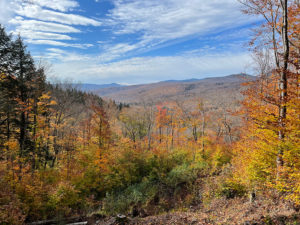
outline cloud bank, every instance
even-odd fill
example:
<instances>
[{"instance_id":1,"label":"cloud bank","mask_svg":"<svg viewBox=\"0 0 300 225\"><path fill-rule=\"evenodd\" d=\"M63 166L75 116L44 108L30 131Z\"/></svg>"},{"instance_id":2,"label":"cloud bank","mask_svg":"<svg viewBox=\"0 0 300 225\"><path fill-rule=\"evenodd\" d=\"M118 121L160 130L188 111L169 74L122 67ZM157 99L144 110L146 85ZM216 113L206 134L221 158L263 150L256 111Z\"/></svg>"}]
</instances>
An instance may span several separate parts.
<instances>
[{"instance_id":1,"label":"cloud bank","mask_svg":"<svg viewBox=\"0 0 300 225\"><path fill-rule=\"evenodd\" d=\"M181 79L194 77L199 78L207 76L225 75L244 71L245 65L249 64L250 58L246 52L241 46L248 38L248 28L260 18L248 18L240 12L239 3L235 0L190 0L186 1L178 0L112 0L108 1L64 0L0 0L0 22L10 26L14 34L21 34L30 48L34 46L34 56L51 62L57 76L64 78L72 78L77 81L101 83L117 82L122 83L137 83L152 82L167 79ZM97 13L101 6L105 8L102 13ZM92 10L87 12L82 9L82 5L87 9ZM86 7L90 4L94 4L94 7Z\"/></svg>"}]
</instances>

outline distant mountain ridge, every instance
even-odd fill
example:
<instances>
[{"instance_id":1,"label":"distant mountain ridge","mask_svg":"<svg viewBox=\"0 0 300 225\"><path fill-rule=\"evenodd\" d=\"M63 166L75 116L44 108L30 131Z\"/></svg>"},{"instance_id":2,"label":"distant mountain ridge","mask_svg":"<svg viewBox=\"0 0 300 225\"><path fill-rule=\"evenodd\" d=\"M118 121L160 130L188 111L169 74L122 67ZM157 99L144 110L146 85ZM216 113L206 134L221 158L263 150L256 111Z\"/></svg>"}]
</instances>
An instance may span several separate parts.
<instances>
[{"instance_id":1,"label":"distant mountain ridge","mask_svg":"<svg viewBox=\"0 0 300 225\"><path fill-rule=\"evenodd\" d=\"M101 86L101 88L93 89L93 93L97 94L101 97L114 100L118 102L133 104L139 104L143 102L159 102L173 100L178 100L185 101L193 98L198 97L212 101L218 101L222 98L226 102L229 98L239 100L243 98L241 92L243 88L241 85L243 82L256 79L255 76L244 74L232 74L232 75L221 77L211 77L200 79L195 78L184 80L170 80L147 84L130 85L126 86L121 85Z\"/></svg>"},{"instance_id":2,"label":"distant mountain ridge","mask_svg":"<svg viewBox=\"0 0 300 225\"><path fill-rule=\"evenodd\" d=\"M177 80L169 80L161 81L158 83L162 83L175 82L173 83L177 82L175 83L182 82L192 82L202 80L202 79L195 78L191 78L191 79Z\"/></svg>"},{"instance_id":3,"label":"distant mountain ridge","mask_svg":"<svg viewBox=\"0 0 300 225\"><path fill-rule=\"evenodd\" d=\"M72 84L73 87L79 90L87 92L93 92L100 89L106 88L119 87L123 86L123 85L115 83L105 84L97 84L81 83L83 84L77 83L79 84Z\"/></svg>"}]
</instances>

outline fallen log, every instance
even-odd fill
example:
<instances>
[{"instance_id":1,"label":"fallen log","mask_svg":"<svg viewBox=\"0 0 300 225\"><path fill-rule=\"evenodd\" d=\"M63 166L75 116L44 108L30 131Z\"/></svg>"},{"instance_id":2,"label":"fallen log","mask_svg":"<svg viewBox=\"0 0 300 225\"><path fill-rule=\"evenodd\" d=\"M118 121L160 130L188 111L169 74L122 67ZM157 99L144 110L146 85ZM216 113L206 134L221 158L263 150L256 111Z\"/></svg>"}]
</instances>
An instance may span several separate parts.
<instances>
[{"instance_id":1,"label":"fallen log","mask_svg":"<svg viewBox=\"0 0 300 225\"><path fill-rule=\"evenodd\" d=\"M30 225L48 225L63 224L61 223L66 224L81 225L87 224L87 218L85 217L68 217L70 218L55 219L39 221L27 223L25 224ZM85 222L82 222L83 221Z\"/></svg>"}]
</instances>

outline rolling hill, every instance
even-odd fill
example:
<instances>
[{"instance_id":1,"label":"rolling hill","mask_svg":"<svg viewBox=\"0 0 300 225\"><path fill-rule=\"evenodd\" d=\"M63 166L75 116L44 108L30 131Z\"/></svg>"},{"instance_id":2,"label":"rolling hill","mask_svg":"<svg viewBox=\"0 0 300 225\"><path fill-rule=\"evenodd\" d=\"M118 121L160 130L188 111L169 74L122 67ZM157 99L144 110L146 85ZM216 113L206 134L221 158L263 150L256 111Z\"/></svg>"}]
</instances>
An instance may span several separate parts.
<instances>
[{"instance_id":1,"label":"rolling hill","mask_svg":"<svg viewBox=\"0 0 300 225\"><path fill-rule=\"evenodd\" d=\"M100 89L107 88L121 87L122 85L116 83L106 84L91 84L85 83L81 84L80 83L76 84L72 84L73 87L78 89L79 90L86 92L93 92Z\"/></svg>"},{"instance_id":2,"label":"rolling hill","mask_svg":"<svg viewBox=\"0 0 300 225\"><path fill-rule=\"evenodd\" d=\"M200 79L178 80L172 80L155 83L126 86L121 86L101 88L93 91L93 92L106 99L111 99L120 102L132 104L140 104L144 102L148 103L150 102L155 103L173 100L185 101L189 99L200 98L210 102L233 102L242 98L242 94L240 93L243 88L241 85L244 81L256 79L252 76L243 74L228 75L230 76Z\"/></svg>"}]
</instances>

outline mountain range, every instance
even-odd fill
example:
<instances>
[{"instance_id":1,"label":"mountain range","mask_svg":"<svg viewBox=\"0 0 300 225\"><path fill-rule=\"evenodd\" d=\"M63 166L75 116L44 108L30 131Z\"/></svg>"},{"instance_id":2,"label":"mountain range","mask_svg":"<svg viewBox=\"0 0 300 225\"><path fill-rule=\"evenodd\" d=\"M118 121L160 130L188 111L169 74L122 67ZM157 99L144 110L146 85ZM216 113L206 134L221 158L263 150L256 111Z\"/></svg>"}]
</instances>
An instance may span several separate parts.
<instances>
[{"instance_id":1,"label":"mountain range","mask_svg":"<svg viewBox=\"0 0 300 225\"><path fill-rule=\"evenodd\" d=\"M114 83L112 84L99 85L91 84L82 84L79 89L86 91L90 91L105 99L111 99L117 102L132 104L150 103L148 102L156 103L174 100L185 101L197 98L200 98L210 102L229 102L231 103L242 99L241 91L245 88L241 84L247 81L255 79L255 76L244 74L234 74L222 77L213 77L201 79L175 80L170 80L147 84L131 85L126 86Z\"/></svg>"},{"instance_id":2,"label":"mountain range","mask_svg":"<svg viewBox=\"0 0 300 225\"><path fill-rule=\"evenodd\" d=\"M100 89L107 88L117 87L121 87L122 85L116 83L104 84L97 84L81 83L83 84L79 83L75 83L77 84L72 84L73 87L78 89L82 91L89 92L93 92Z\"/></svg>"}]
</instances>

